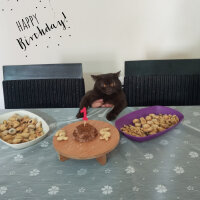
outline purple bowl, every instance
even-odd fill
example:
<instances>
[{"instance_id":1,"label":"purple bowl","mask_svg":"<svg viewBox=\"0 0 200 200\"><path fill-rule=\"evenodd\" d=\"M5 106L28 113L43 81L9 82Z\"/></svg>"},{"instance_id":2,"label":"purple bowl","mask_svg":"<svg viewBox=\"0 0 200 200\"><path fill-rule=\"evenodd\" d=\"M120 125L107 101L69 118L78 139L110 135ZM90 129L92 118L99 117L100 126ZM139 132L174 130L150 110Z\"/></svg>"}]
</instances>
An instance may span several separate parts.
<instances>
[{"instance_id":1,"label":"purple bowl","mask_svg":"<svg viewBox=\"0 0 200 200\"><path fill-rule=\"evenodd\" d=\"M168 107L162 106L151 106L153 107L149 107L137 110L138 111L134 111L123 116L117 120L116 120L115 124L116 128L128 138L135 141L139 142L143 142L149 140L150 140L164 134L177 126L184 118L183 114L178 111ZM143 137L138 137L130 135L127 134L120 130L125 125L132 124L133 126L132 120L136 118L145 117L151 113L156 114L166 114L177 115L179 119L179 122L173 126L163 131L156 133L156 134Z\"/></svg>"}]
</instances>

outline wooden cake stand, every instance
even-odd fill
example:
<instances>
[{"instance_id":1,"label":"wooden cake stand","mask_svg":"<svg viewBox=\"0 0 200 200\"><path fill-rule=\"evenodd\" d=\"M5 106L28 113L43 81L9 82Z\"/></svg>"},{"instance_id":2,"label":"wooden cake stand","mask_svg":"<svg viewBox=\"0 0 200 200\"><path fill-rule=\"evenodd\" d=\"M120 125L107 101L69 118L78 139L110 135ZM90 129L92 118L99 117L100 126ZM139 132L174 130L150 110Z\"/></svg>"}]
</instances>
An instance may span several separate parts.
<instances>
[{"instance_id":1,"label":"wooden cake stand","mask_svg":"<svg viewBox=\"0 0 200 200\"><path fill-rule=\"evenodd\" d=\"M83 143L79 142L74 139L73 132L76 128L79 125L83 123L83 121L79 121L68 125L62 128L61 130L65 130L68 140L66 141L57 141L57 137L55 135L53 138L53 144L55 149L59 156L60 161L64 161L71 158L72 159L84 160L88 159L92 159L96 158L96 159L100 164L104 165L106 162L106 155L110 152L118 145L120 137L118 130L115 127L108 123L103 121L91 120L89 120L86 122L93 126L99 131L104 128L110 128L111 137L110 137L108 141L100 139L100 133L94 140L87 142Z\"/></svg>"}]
</instances>

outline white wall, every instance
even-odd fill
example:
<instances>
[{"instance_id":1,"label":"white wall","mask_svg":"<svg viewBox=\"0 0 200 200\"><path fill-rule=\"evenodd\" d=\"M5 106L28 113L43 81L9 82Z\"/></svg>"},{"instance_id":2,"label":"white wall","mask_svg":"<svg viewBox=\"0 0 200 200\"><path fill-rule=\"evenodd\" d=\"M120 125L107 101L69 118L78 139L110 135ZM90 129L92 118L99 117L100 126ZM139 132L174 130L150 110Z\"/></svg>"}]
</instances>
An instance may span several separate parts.
<instances>
[{"instance_id":1,"label":"white wall","mask_svg":"<svg viewBox=\"0 0 200 200\"><path fill-rule=\"evenodd\" d=\"M0 66L5 65L28 64L51 63L66 63L79 62L83 63L84 76L86 79L86 90L91 89L93 85L90 75L93 74L122 71L123 76L124 64L124 60L156 59L177 58L200 58L200 27L199 23L200 15L199 9L200 5L200 0L194 0L190 1L186 0L108 0L44 0L40 1L32 0L0 0ZM28 37L36 31L36 26L22 32L19 31L16 25L16 21L36 13L39 20L39 27L43 27L45 23L51 24L62 18L62 11L67 17L69 28L63 32L61 27L52 31L32 42L25 52L23 51L15 40L20 37ZM4 107L3 100L3 93L1 87L0 92L0 107ZM2 81L2 68L0 74L0 81Z\"/></svg>"}]
</instances>

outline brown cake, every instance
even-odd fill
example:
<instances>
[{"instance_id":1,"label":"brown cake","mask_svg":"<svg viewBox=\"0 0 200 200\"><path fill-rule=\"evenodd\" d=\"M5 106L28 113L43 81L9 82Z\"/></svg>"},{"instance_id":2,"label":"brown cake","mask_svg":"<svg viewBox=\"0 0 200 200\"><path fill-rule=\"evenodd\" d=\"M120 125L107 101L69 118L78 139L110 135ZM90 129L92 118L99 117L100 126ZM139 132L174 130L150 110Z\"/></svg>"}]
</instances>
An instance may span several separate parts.
<instances>
[{"instance_id":1,"label":"brown cake","mask_svg":"<svg viewBox=\"0 0 200 200\"><path fill-rule=\"evenodd\" d=\"M75 130L74 129L73 135L76 141L81 142L86 142L91 141L97 137L98 133L97 129L88 123L84 124L86 125L82 124L78 125Z\"/></svg>"}]
</instances>

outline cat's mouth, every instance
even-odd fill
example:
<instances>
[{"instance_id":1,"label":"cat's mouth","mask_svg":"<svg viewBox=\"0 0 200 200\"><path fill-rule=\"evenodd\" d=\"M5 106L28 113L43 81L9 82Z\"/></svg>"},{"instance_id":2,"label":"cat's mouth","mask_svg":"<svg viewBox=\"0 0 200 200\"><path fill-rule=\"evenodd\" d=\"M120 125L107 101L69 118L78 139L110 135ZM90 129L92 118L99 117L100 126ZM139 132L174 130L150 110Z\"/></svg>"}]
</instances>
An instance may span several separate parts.
<instances>
[{"instance_id":1,"label":"cat's mouth","mask_svg":"<svg viewBox=\"0 0 200 200\"><path fill-rule=\"evenodd\" d=\"M107 95L111 95L113 93L112 89L106 89L104 93Z\"/></svg>"}]
</instances>

